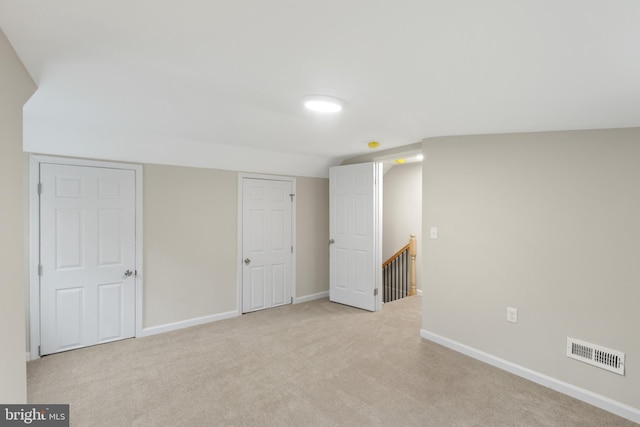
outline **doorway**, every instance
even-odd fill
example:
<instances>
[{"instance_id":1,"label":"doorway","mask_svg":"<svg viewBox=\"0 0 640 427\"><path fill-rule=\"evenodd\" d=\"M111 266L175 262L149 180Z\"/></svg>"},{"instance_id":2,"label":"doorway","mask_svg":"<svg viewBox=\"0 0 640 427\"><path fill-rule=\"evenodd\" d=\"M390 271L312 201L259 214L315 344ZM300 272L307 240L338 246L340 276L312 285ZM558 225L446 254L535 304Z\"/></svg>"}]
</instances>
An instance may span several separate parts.
<instances>
[{"instance_id":1,"label":"doorway","mask_svg":"<svg viewBox=\"0 0 640 427\"><path fill-rule=\"evenodd\" d=\"M30 316L30 352L31 360L43 355L133 337L141 330L142 287L141 282L142 264L142 170L141 166L32 155L30 175Z\"/></svg>"},{"instance_id":2,"label":"doorway","mask_svg":"<svg viewBox=\"0 0 640 427\"><path fill-rule=\"evenodd\" d=\"M239 178L239 265L239 278L241 293L239 305L242 313L246 313L293 303L295 289L295 178L241 174Z\"/></svg>"},{"instance_id":3,"label":"doorway","mask_svg":"<svg viewBox=\"0 0 640 427\"><path fill-rule=\"evenodd\" d=\"M405 159L405 163L397 163L393 160L384 161L384 178L383 191L384 195L383 218L383 262L387 262L409 243L411 233L416 236L418 258L420 260L423 248L422 241L422 164L414 154L411 158L399 157ZM417 291L421 290L422 262L416 262L416 279Z\"/></svg>"},{"instance_id":4,"label":"doorway","mask_svg":"<svg viewBox=\"0 0 640 427\"><path fill-rule=\"evenodd\" d=\"M394 204L394 199L384 192L385 182L384 173L389 171L395 164L416 163L420 165L414 167L419 173L414 203L417 207L414 215L417 219L403 238L407 240L399 248L407 244L412 233L421 241L422 207L422 193L421 189L422 173L422 158L421 149L417 149L374 157L372 163L360 162L330 168L330 277L330 300L372 311L382 309L382 289L381 264L388 258L383 258L383 240L387 239L386 232L391 235L398 234L387 230L383 231L384 208ZM345 224L343 233L338 230L340 223ZM342 235L342 241L338 241L335 236ZM404 205L393 206L402 210ZM370 221L377 225L369 227ZM421 295L419 288L416 294Z\"/></svg>"}]
</instances>

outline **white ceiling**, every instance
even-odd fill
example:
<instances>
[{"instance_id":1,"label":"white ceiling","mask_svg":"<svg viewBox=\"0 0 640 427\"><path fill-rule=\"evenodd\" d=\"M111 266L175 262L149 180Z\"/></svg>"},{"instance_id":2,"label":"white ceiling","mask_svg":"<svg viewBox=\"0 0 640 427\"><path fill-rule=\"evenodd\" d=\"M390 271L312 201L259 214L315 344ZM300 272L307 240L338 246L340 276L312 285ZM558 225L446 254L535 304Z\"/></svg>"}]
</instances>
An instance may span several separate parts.
<instances>
[{"instance_id":1,"label":"white ceiling","mask_svg":"<svg viewBox=\"0 0 640 427\"><path fill-rule=\"evenodd\" d=\"M0 0L0 28L4 31L39 88L25 108L25 150L32 151L153 162L326 176L326 166L368 151L367 142L380 140L383 149L411 144L431 136L640 126L640 3L636 0L439 0L325 0L321 1L291 0L179 1L137 0ZM349 105L339 116L324 116L303 110L300 99L307 94L327 94L344 99Z\"/></svg>"}]
</instances>

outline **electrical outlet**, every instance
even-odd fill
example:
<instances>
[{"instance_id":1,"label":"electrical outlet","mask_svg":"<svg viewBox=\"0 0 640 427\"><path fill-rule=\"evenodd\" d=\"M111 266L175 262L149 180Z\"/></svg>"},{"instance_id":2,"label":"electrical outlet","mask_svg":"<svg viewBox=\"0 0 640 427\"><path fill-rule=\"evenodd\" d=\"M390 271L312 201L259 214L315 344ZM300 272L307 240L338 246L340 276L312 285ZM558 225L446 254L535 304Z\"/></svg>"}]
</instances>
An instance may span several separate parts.
<instances>
[{"instance_id":1,"label":"electrical outlet","mask_svg":"<svg viewBox=\"0 0 640 427\"><path fill-rule=\"evenodd\" d=\"M436 227L431 227L430 230L430 238L433 239L437 239L438 237L438 228Z\"/></svg>"},{"instance_id":2,"label":"electrical outlet","mask_svg":"<svg viewBox=\"0 0 640 427\"><path fill-rule=\"evenodd\" d=\"M517 309L515 308L508 307L507 310L507 321L514 323L517 323L518 321L518 316Z\"/></svg>"}]
</instances>

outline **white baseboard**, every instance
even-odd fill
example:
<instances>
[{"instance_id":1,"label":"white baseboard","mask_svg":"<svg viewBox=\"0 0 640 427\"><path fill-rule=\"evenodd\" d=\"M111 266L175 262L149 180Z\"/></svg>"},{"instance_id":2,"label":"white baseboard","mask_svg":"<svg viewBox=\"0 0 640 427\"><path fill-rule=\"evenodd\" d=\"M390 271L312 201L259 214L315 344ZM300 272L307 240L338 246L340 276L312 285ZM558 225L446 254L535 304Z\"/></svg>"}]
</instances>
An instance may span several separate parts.
<instances>
[{"instance_id":1,"label":"white baseboard","mask_svg":"<svg viewBox=\"0 0 640 427\"><path fill-rule=\"evenodd\" d=\"M329 297L329 291L323 291L325 292L321 292L297 298L294 299L294 304L296 304L310 301Z\"/></svg>"},{"instance_id":2,"label":"white baseboard","mask_svg":"<svg viewBox=\"0 0 640 427\"><path fill-rule=\"evenodd\" d=\"M422 296L422 291L421 289L417 289L416 291L416 295L418 296Z\"/></svg>"},{"instance_id":3,"label":"white baseboard","mask_svg":"<svg viewBox=\"0 0 640 427\"><path fill-rule=\"evenodd\" d=\"M176 330L199 325L236 317L241 314L237 311L231 311L227 312L211 315L171 323L142 329L142 333L137 337L143 337Z\"/></svg>"},{"instance_id":4,"label":"white baseboard","mask_svg":"<svg viewBox=\"0 0 640 427\"><path fill-rule=\"evenodd\" d=\"M422 329L420 333L421 337L439 344L458 352L534 382L602 409L640 424L640 409L616 401L609 398L540 373L476 349L450 339Z\"/></svg>"}]
</instances>

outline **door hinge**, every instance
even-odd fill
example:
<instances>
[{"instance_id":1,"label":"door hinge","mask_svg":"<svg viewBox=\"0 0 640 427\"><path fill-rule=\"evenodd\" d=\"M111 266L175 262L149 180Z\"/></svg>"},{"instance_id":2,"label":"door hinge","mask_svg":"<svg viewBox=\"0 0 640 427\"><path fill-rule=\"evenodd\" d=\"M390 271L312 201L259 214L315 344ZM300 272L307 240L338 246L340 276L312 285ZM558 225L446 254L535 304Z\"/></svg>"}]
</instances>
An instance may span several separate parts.
<instances>
[{"instance_id":1,"label":"door hinge","mask_svg":"<svg viewBox=\"0 0 640 427\"><path fill-rule=\"evenodd\" d=\"M292 203L293 201L295 195L296 194L292 193L288 196L290 196Z\"/></svg>"},{"instance_id":2,"label":"door hinge","mask_svg":"<svg viewBox=\"0 0 640 427\"><path fill-rule=\"evenodd\" d=\"M293 253L293 246L291 246L291 253Z\"/></svg>"},{"instance_id":3,"label":"door hinge","mask_svg":"<svg viewBox=\"0 0 640 427\"><path fill-rule=\"evenodd\" d=\"M293 297L291 297L291 304L293 304Z\"/></svg>"},{"instance_id":4,"label":"door hinge","mask_svg":"<svg viewBox=\"0 0 640 427\"><path fill-rule=\"evenodd\" d=\"M37 191L39 195L42 194L42 184L40 181L37 186Z\"/></svg>"},{"instance_id":5,"label":"door hinge","mask_svg":"<svg viewBox=\"0 0 640 427\"><path fill-rule=\"evenodd\" d=\"M378 288L374 288L374 296L377 296L378 294Z\"/></svg>"},{"instance_id":6,"label":"door hinge","mask_svg":"<svg viewBox=\"0 0 640 427\"><path fill-rule=\"evenodd\" d=\"M43 270L43 268L41 264L39 264L38 267L38 275L41 276L42 276Z\"/></svg>"},{"instance_id":7,"label":"door hinge","mask_svg":"<svg viewBox=\"0 0 640 427\"><path fill-rule=\"evenodd\" d=\"M40 357L42 356L41 351L41 346L38 346L38 356Z\"/></svg>"}]
</instances>

